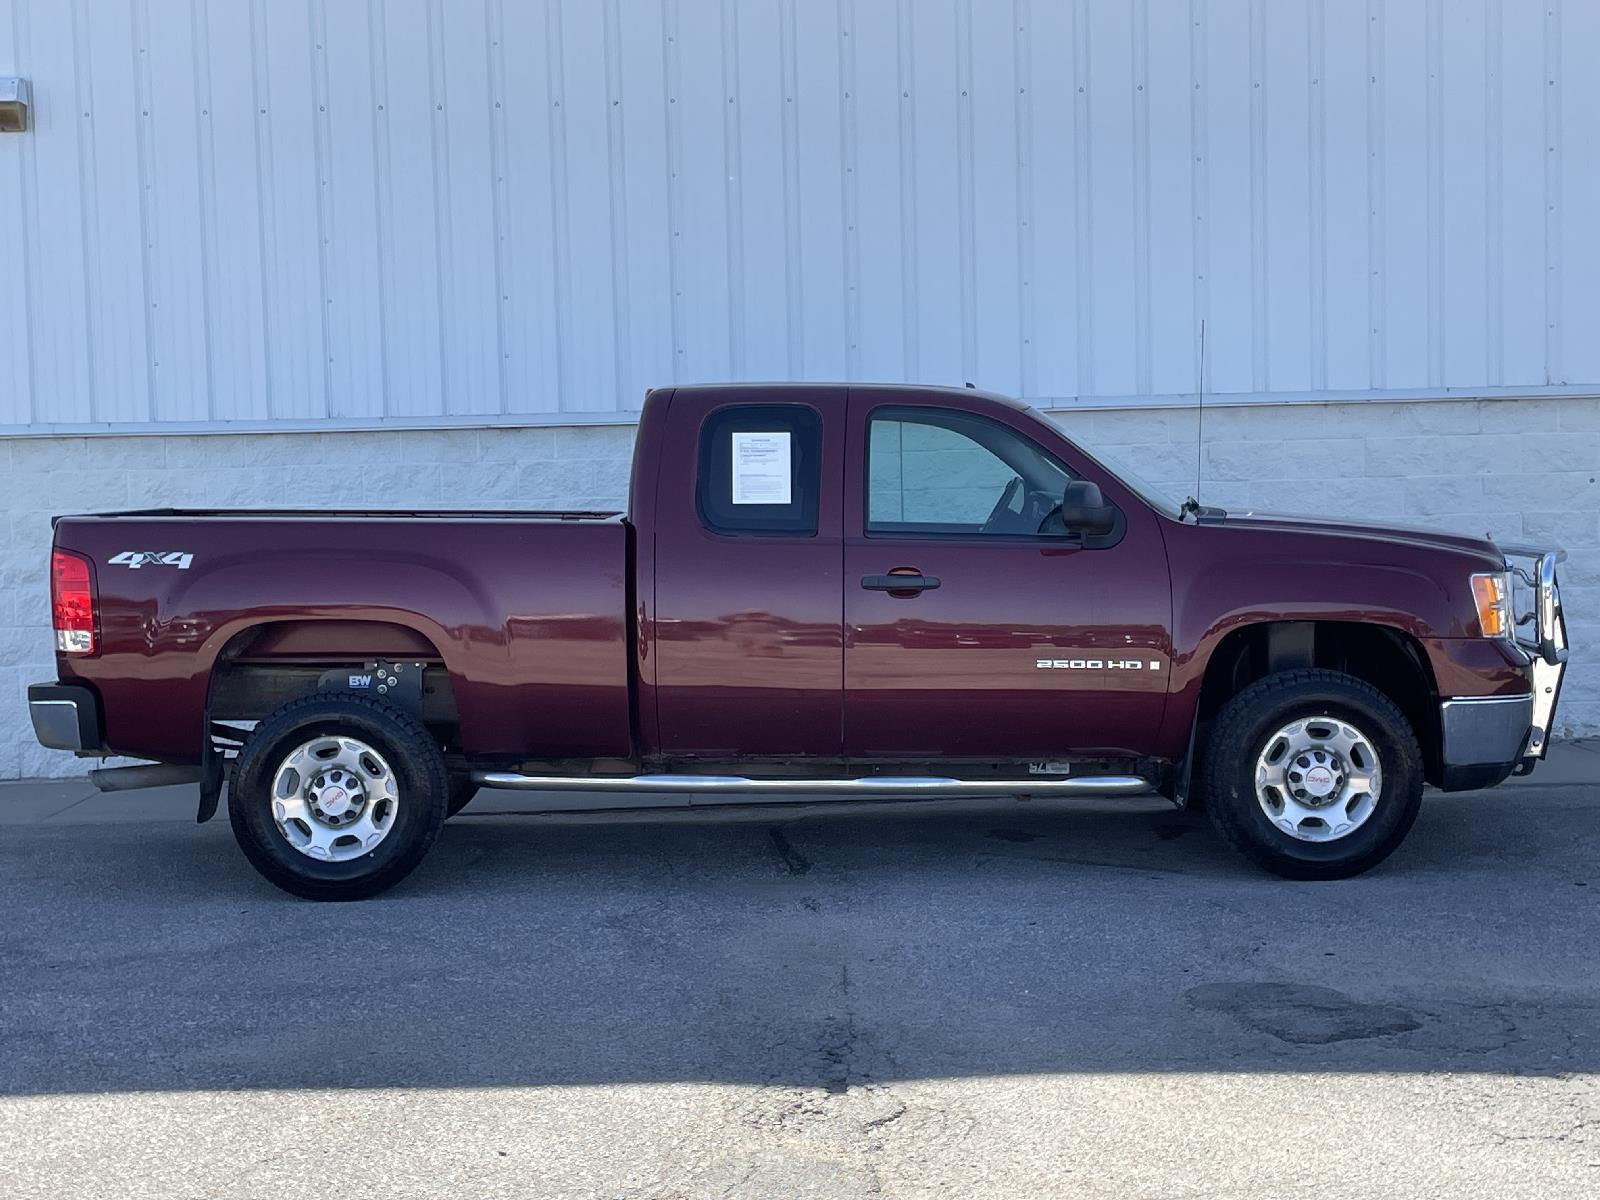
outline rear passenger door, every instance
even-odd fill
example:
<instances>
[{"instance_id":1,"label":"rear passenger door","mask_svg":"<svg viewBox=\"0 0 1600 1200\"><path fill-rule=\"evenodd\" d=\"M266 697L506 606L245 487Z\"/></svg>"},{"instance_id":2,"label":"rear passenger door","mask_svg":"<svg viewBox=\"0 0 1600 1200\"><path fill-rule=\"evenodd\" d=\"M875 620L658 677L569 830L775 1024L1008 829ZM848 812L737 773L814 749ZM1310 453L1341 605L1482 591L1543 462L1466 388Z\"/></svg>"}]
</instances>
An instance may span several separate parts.
<instances>
[{"instance_id":1,"label":"rear passenger door","mask_svg":"<svg viewBox=\"0 0 1600 1200\"><path fill-rule=\"evenodd\" d=\"M841 478L843 466L843 396L820 389L764 389L745 398L736 388L682 389L675 393L664 439L656 512L654 604L655 705L660 751L675 757L838 760L842 739L842 605Z\"/></svg>"}]
</instances>

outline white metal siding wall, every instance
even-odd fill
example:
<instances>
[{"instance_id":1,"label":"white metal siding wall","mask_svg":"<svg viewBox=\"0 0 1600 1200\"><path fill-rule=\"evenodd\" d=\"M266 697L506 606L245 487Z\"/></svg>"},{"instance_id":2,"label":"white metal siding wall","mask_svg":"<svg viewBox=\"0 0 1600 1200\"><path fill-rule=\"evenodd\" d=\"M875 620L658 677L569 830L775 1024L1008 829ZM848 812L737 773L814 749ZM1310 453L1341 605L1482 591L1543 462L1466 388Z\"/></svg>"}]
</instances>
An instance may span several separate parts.
<instances>
[{"instance_id":1,"label":"white metal siding wall","mask_svg":"<svg viewBox=\"0 0 1600 1200\"><path fill-rule=\"evenodd\" d=\"M1591 218L1600 186L1600 5L1586 0L555 0L305 0L0 0L0 71L32 78L36 131L0 137L0 431L132 426L626 419L650 384L726 378L962 379L1057 406L1136 402L1195 390L1197 322L1207 319L1210 389L1260 399L1600 391L1600 223Z\"/></svg>"}]
</instances>

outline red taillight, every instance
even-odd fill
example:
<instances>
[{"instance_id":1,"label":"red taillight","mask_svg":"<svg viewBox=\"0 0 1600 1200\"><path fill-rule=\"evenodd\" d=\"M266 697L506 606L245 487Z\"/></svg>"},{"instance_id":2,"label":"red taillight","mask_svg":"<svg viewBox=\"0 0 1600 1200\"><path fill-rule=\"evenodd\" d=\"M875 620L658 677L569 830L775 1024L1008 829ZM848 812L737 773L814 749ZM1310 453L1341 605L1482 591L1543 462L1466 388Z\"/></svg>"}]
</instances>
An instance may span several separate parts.
<instances>
[{"instance_id":1,"label":"red taillight","mask_svg":"<svg viewBox=\"0 0 1600 1200\"><path fill-rule=\"evenodd\" d=\"M51 573L53 622L58 652L79 655L93 654L96 650L95 601L91 566L88 559L72 552L56 549L52 553Z\"/></svg>"}]
</instances>

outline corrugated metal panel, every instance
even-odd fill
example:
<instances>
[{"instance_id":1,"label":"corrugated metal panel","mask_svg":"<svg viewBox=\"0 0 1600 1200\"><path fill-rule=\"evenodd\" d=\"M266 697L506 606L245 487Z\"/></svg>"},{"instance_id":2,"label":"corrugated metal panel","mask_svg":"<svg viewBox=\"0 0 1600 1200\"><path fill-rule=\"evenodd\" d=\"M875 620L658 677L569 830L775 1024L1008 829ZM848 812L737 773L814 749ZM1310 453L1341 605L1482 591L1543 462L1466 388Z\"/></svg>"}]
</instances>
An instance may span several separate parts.
<instances>
[{"instance_id":1,"label":"corrugated metal panel","mask_svg":"<svg viewBox=\"0 0 1600 1200\"><path fill-rule=\"evenodd\" d=\"M1174 401L1196 390L1198 323L1208 322L1207 384L1219 401L1600 391L1600 225L1584 218L1599 190L1600 6L1559 0L829 0L388 0L242 4L234 0L0 0L0 70L33 80L36 129L0 146L0 432L87 427L626 419L650 384L733 378L966 380L1056 406Z\"/></svg>"}]
</instances>

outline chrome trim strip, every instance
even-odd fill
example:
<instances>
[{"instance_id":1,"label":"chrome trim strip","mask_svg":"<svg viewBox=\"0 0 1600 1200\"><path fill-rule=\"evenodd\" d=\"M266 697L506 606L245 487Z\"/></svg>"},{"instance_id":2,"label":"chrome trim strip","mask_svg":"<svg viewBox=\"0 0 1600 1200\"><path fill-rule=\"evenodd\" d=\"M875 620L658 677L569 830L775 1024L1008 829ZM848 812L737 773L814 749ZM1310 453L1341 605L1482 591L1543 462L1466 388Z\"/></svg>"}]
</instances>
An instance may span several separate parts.
<instances>
[{"instance_id":1,"label":"chrome trim strip","mask_svg":"<svg viewBox=\"0 0 1600 1200\"><path fill-rule=\"evenodd\" d=\"M1448 707L1454 705L1477 704L1528 704L1530 697L1528 693L1511 696L1466 697L1446 697L1441 702L1441 707Z\"/></svg>"},{"instance_id":2,"label":"chrome trim strip","mask_svg":"<svg viewBox=\"0 0 1600 1200\"><path fill-rule=\"evenodd\" d=\"M816 796L954 796L1071 795L1122 796L1151 794L1155 789L1149 781L1133 776L1088 776L1064 779L1041 778L976 780L941 777L867 777L848 779L754 779L738 776L663 774L622 777L531 776L512 772L473 772L472 779L482 787L530 791L565 791L631 793L733 793L757 796L792 796L798 799Z\"/></svg>"}]
</instances>

